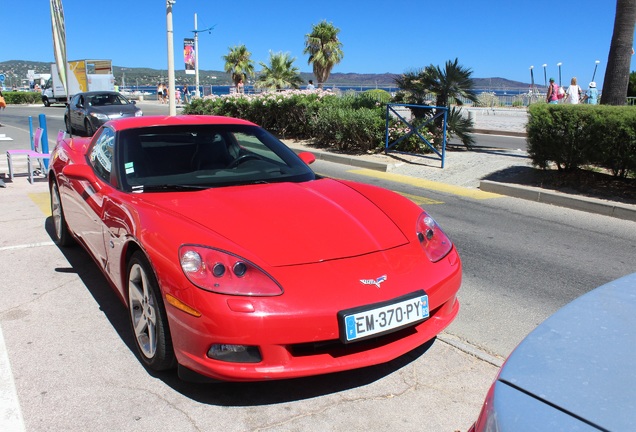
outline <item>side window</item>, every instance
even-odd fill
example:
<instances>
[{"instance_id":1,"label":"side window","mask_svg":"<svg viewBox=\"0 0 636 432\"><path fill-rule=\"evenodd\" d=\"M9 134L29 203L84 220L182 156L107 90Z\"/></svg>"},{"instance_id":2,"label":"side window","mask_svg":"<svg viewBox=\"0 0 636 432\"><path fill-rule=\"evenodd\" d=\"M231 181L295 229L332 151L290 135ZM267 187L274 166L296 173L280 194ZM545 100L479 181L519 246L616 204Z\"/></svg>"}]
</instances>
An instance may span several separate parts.
<instances>
[{"instance_id":1,"label":"side window","mask_svg":"<svg viewBox=\"0 0 636 432\"><path fill-rule=\"evenodd\" d=\"M279 163L284 163L284 161L257 137L257 136L245 133L239 132L235 132L234 137L238 145L244 150L248 150L261 156Z\"/></svg>"},{"instance_id":2,"label":"side window","mask_svg":"<svg viewBox=\"0 0 636 432\"><path fill-rule=\"evenodd\" d=\"M105 181L110 183L110 178L114 153L114 149L115 135L113 130L109 128L103 128L101 134L96 139L92 149L89 154L89 161L97 175Z\"/></svg>"}]
</instances>

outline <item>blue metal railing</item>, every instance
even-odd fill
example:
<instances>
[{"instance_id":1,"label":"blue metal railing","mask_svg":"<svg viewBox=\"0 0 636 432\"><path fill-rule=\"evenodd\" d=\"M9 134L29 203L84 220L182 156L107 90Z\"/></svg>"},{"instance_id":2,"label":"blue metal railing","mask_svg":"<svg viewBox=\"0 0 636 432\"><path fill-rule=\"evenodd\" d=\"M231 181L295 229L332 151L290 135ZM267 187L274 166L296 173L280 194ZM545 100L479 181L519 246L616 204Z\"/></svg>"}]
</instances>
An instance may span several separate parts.
<instances>
[{"instance_id":1,"label":"blue metal railing","mask_svg":"<svg viewBox=\"0 0 636 432\"><path fill-rule=\"evenodd\" d=\"M420 140L440 158L441 162L441 168L444 168L445 158L447 123L448 108L444 107L429 106L425 105L403 104L387 104L385 135L385 153L391 152L418 155L411 153L391 150L404 140L414 135ZM441 152L419 132L419 131L443 115L442 139ZM404 118L399 112L395 110L395 107L416 108L431 110L435 110L435 114L420 125L413 125L411 121ZM395 115L397 118L409 128L409 132L392 142L389 142L389 131L391 114Z\"/></svg>"}]
</instances>

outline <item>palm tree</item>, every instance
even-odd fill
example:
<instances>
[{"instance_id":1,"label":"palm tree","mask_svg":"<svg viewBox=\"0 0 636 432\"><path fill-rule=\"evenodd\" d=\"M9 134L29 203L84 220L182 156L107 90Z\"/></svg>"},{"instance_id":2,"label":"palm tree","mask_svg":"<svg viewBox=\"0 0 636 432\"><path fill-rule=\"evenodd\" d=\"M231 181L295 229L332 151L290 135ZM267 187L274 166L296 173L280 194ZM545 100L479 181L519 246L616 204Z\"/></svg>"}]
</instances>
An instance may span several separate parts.
<instances>
[{"instance_id":1,"label":"palm tree","mask_svg":"<svg viewBox=\"0 0 636 432\"><path fill-rule=\"evenodd\" d=\"M630 74L629 79L628 91L627 96L630 97L636 97L636 72L632 71Z\"/></svg>"},{"instance_id":2,"label":"palm tree","mask_svg":"<svg viewBox=\"0 0 636 432\"><path fill-rule=\"evenodd\" d=\"M478 101L477 96L473 89L473 82L471 78L472 70L468 68L465 68L458 64L457 57L453 62L447 61L443 71L439 67L429 66L425 78L426 80L424 84L428 87L430 91L436 95L436 106L445 107L450 107L451 101L458 105L463 105L461 98L466 98L474 103Z\"/></svg>"},{"instance_id":3,"label":"palm tree","mask_svg":"<svg viewBox=\"0 0 636 432\"><path fill-rule=\"evenodd\" d=\"M241 80L245 80L249 74L249 76L254 76L254 62L250 59L251 54L247 49L245 45L240 45L229 48L228 54L222 57L225 62L224 68L225 72L231 74L231 78L235 86L238 88L238 84Z\"/></svg>"},{"instance_id":4,"label":"palm tree","mask_svg":"<svg viewBox=\"0 0 636 432\"><path fill-rule=\"evenodd\" d=\"M254 85L259 88L274 89L278 90L291 87L297 89L303 82L298 68L292 65L296 58L290 58L290 54L280 52L276 53L270 52L269 65L260 62L262 69L258 79Z\"/></svg>"},{"instance_id":5,"label":"palm tree","mask_svg":"<svg viewBox=\"0 0 636 432\"><path fill-rule=\"evenodd\" d=\"M478 99L473 89L472 70L459 65L457 57L454 61L447 61L443 70L438 66L430 65L423 69L406 73L395 79L397 86L403 91L402 96L404 102L419 105L429 105L430 103L427 99L431 96L435 97L435 106L449 108L447 126L448 131L460 138L465 145L471 145L474 141L470 135L472 128L472 120L462 120L459 109L450 109L451 102L459 106L463 105L462 97L475 103ZM430 115L431 109L420 109L414 108L413 113L416 118L423 118ZM439 117L436 122L436 127L441 128L443 118Z\"/></svg>"},{"instance_id":6,"label":"palm tree","mask_svg":"<svg viewBox=\"0 0 636 432\"><path fill-rule=\"evenodd\" d=\"M308 64L313 64L313 72L318 81L318 87L322 88L324 83L326 82L334 66L340 62L344 55L342 48L342 44L338 38L339 30L326 20L316 25L312 25L312 32L306 35L305 40L306 46L304 50L304 54L309 54Z\"/></svg>"},{"instance_id":7,"label":"palm tree","mask_svg":"<svg viewBox=\"0 0 636 432\"><path fill-rule=\"evenodd\" d=\"M633 45L634 31L636 24L636 0L617 0L614 27L608 58L608 62L604 80L603 89L601 97L601 104L618 105L625 105L629 81L631 58L633 54Z\"/></svg>"}]
</instances>

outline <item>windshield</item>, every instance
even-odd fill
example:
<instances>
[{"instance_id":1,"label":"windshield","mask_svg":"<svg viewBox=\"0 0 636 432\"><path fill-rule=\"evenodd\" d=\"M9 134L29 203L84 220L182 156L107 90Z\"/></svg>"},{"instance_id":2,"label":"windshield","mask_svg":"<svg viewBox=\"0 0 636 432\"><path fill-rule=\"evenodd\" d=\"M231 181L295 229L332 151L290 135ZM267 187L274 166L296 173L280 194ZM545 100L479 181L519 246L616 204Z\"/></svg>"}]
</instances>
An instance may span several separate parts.
<instances>
[{"instance_id":1,"label":"windshield","mask_svg":"<svg viewBox=\"0 0 636 432\"><path fill-rule=\"evenodd\" d=\"M136 192L180 190L197 190L203 187L210 187L286 181L299 182L315 179L314 172L287 147L272 135L260 127L247 125L187 125L183 126L159 126L121 131L117 141L123 189Z\"/></svg>"},{"instance_id":2,"label":"windshield","mask_svg":"<svg viewBox=\"0 0 636 432\"><path fill-rule=\"evenodd\" d=\"M88 97L88 103L92 106L97 106L120 105L126 105L130 103L126 98L119 94L115 93L106 93L102 94L99 94Z\"/></svg>"}]
</instances>

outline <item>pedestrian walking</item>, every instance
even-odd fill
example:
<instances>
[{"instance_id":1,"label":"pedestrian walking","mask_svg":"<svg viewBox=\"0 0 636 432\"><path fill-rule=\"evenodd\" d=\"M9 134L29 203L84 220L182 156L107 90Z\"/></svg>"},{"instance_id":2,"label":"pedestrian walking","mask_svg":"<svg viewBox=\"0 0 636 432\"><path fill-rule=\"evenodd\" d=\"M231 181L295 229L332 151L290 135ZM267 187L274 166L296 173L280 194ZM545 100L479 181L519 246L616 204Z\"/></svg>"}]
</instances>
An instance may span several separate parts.
<instances>
[{"instance_id":1,"label":"pedestrian walking","mask_svg":"<svg viewBox=\"0 0 636 432\"><path fill-rule=\"evenodd\" d=\"M589 89L587 90L587 94L586 103L595 105L598 104L598 90L596 87L596 83L594 82L590 82L589 85Z\"/></svg>"},{"instance_id":2,"label":"pedestrian walking","mask_svg":"<svg viewBox=\"0 0 636 432\"><path fill-rule=\"evenodd\" d=\"M157 98L161 104L165 103L164 94L163 89L164 91L163 83L159 83L157 87Z\"/></svg>"},{"instance_id":3,"label":"pedestrian walking","mask_svg":"<svg viewBox=\"0 0 636 432\"><path fill-rule=\"evenodd\" d=\"M167 85L166 84L162 84L163 88L163 103L168 103L169 101L169 90Z\"/></svg>"},{"instance_id":4,"label":"pedestrian walking","mask_svg":"<svg viewBox=\"0 0 636 432\"><path fill-rule=\"evenodd\" d=\"M582 96L582 91L580 87L577 83L577 77L572 77L570 86L566 92L566 101L571 104L579 104Z\"/></svg>"},{"instance_id":5,"label":"pedestrian walking","mask_svg":"<svg viewBox=\"0 0 636 432\"><path fill-rule=\"evenodd\" d=\"M1 90L0 88L0 111L3 111L6 107L7 105Z\"/></svg>"},{"instance_id":6,"label":"pedestrian walking","mask_svg":"<svg viewBox=\"0 0 636 432\"><path fill-rule=\"evenodd\" d=\"M554 78L550 78L549 82L550 82L548 89L546 98L546 102L550 104L557 104L558 102L558 93L559 89L557 84L555 83Z\"/></svg>"},{"instance_id":7,"label":"pedestrian walking","mask_svg":"<svg viewBox=\"0 0 636 432\"><path fill-rule=\"evenodd\" d=\"M184 85L182 91L184 103L186 103L186 104L190 102L188 85Z\"/></svg>"}]
</instances>

